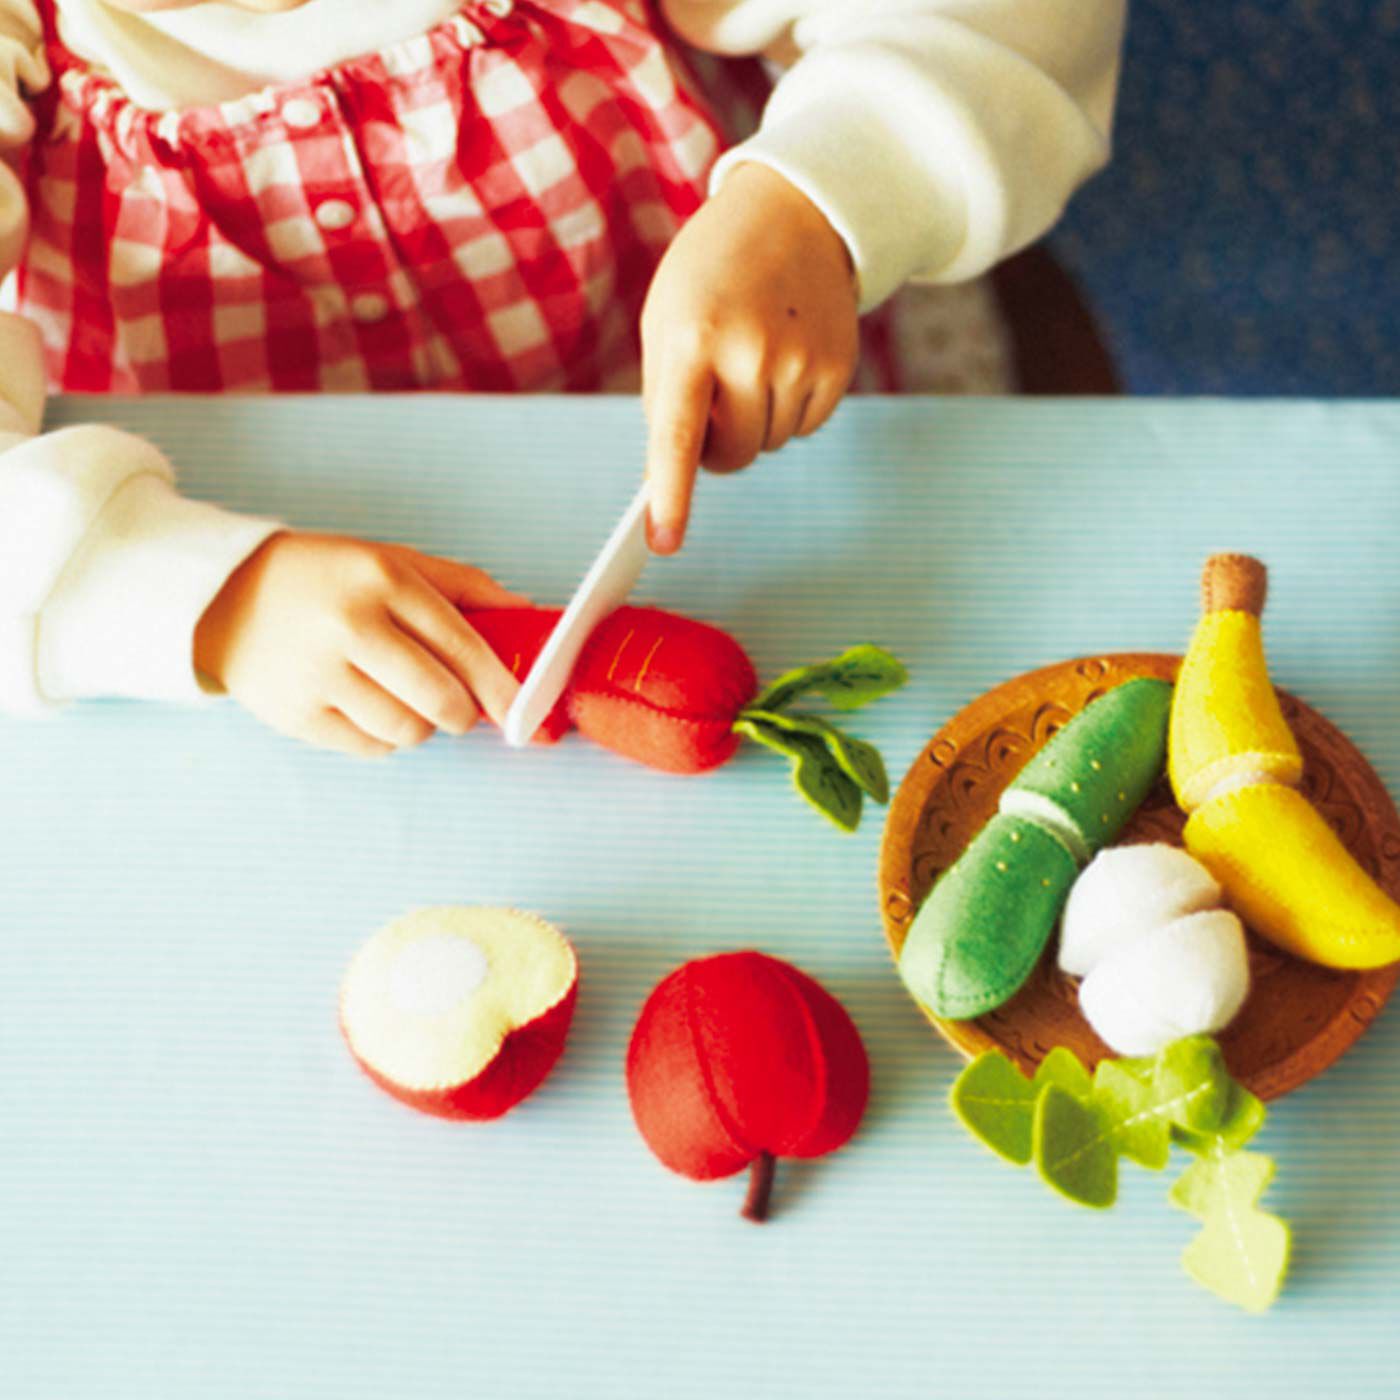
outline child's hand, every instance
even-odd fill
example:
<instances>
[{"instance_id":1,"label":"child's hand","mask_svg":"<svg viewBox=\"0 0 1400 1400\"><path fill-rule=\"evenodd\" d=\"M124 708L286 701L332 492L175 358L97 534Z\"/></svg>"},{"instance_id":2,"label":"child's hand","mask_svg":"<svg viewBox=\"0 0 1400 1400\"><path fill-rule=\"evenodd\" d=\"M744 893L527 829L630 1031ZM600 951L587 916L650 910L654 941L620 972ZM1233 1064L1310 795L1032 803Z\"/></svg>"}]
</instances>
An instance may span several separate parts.
<instances>
[{"instance_id":1,"label":"child's hand","mask_svg":"<svg viewBox=\"0 0 1400 1400\"><path fill-rule=\"evenodd\" d=\"M522 606L528 601L502 588L480 570L399 547L339 537L286 533L273 536L232 575L195 629L196 668L275 730L317 745L369 758L424 741L438 728L459 735L472 727L483 709L500 725L519 684L459 613L457 605L481 607Z\"/></svg>"},{"instance_id":2,"label":"child's hand","mask_svg":"<svg viewBox=\"0 0 1400 1400\"><path fill-rule=\"evenodd\" d=\"M650 431L647 471L652 484L650 544L659 553L672 553L682 544L697 467L729 472L749 465L760 451L776 449L793 436L809 434L830 416L849 384L858 352L857 295L848 249L820 211L786 180L765 166L752 163L737 166L716 194L689 221L666 252L652 283L642 315L643 386Z\"/></svg>"}]
</instances>

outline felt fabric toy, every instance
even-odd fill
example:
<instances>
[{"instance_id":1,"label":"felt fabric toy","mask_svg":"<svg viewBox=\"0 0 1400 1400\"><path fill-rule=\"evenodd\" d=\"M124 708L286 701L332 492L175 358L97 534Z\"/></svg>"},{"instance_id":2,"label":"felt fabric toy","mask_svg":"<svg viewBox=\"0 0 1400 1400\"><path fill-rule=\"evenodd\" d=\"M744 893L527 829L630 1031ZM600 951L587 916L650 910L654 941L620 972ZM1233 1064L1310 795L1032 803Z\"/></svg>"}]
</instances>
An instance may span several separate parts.
<instances>
[{"instance_id":1,"label":"felt fabric toy","mask_svg":"<svg viewBox=\"0 0 1400 1400\"><path fill-rule=\"evenodd\" d=\"M697 959L673 971L651 993L633 1030L625 1071L632 1110L643 1139L666 1167L695 1180L710 1181L751 1168L750 1189L742 1214L753 1221L765 1220L777 1157L820 1157L845 1143L856 1132L870 1092L868 1060L859 1033L843 1007L814 980L789 964L756 951L744 951Z\"/></svg>"},{"instance_id":2,"label":"felt fabric toy","mask_svg":"<svg viewBox=\"0 0 1400 1400\"><path fill-rule=\"evenodd\" d=\"M880 752L817 714L792 711L790 702L804 694L824 696L838 711L855 710L901 686L908 677L896 658L876 646L858 646L831 660L791 671L760 692L752 664L737 642L718 628L654 608L626 606L605 617L587 641L563 695L540 732L544 741L555 741L572 726L604 748L660 770L688 774L703 772L727 762L745 735L789 758L798 792L842 830L858 826L864 795L885 803L890 789ZM516 676L525 677L562 613L558 610L521 608L467 611L463 614Z\"/></svg>"},{"instance_id":3,"label":"felt fabric toy","mask_svg":"<svg viewBox=\"0 0 1400 1400\"><path fill-rule=\"evenodd\" d=\"M1197 1035L1173 1042L1151 1059L1102 1060L1091 1075L1068 1049L1057 1046L1044 1057L1033 1079L1026 1079L1000 1051L988 1051L968 1064L953 1085L950 1098L954 1114L974 1137L1003 1159L1018 1165L1033 1163L1039 1177L1058 1194L1076 1204L1104 1210L1116 1202L1119 1158L1126 1157L1153 1171L1166 1168L1174 1144L1196 1158L1170 1190L1169 1200L1197 1217L1204 1227L1183 1253L1183 1264L1191 1277L1218 1296L1251 1312L1265 1311L1279 1294L1292 1250L1287 1223L1260 1208L1258 1201L1274 1172L1272 1159L1244 1149L1265 1121L1265 1106L1230 1077L1217 1044Z\"/></svg>"},{"instance_id":4,"label":"felt fabric toy","mask_svg":"<svg viewBox=\"0 0 1400 1400\"><path fill-rule=\"evenodd\" d=\"M1100 852L1077 879L1066 902L1061 923L1059 966L1069 975L1082 978L1107 957L1136 940L1141 934L1185 915L1220 906L1223 890L1199 862L1181 849L1161 842L1114 847Z\"/></svg>"},{"instance_id":5,"label":"felt fabric toy","mask_svg":"<svg viewBox=\"0 0 1400 1400\"><path fill-rule=\"evenodd\" d=\"M1186 846L1223 886L1234 908L1252 928L1295 955L1341 969L1373 968L1400 960L1400 907L1363 870L1322 816L1294 786L1301 776L1301 760L1268 676L1260 625L1268 578L1263 564L1245 555L1219 555L1206 562L1203 613L1178 678L1170 731L1170 776L1179 803L1190 815L1184 834Z\"/></svg>"},{"instance_id":6,"label":"felt fabric toy","mask_svg":"<svg viewBox=\"0 0 1400 1400\"><path fill-rule=\"evenodd\" d=\"M1169 738L1169 773L1179 805L1189 813L1204 804L1214 789L1254 777L1293 786L1302 778L1302 756L1268 676L1262 639L1261 617L1266 595L1267 575L1263 565L1247 556L1217 555L1208 561L1202 579L1203 613L1178 675L1178 689Z\"/></svg>"},{"instance_id":7,"label":"felt fabric toy","mask_svg":"<svg viewBox=\"0 0 1400 1400\"><path fill-rule=\"evenodd\" d=\"M1189 914L1147 931L1094 966L1078 988L1081 1009L1100 1038L1118 1053L1135 1056L1153 1054L1186 1035L1220 1031L1236 1016L1249 992L1249 967L1243 927L1238 917L1228 910L1216 909Z\"/></svg>"},{"instance_id":8,"label":"felt fabric toy","mask_svg":"<svg viewBox=\"0 0 1400 1400\"><path fill-rule=\"evenodd\" d=\"M1183 1037L1222 1030L1239 1011L1249 991L1249 967L1243 927L1236 915L1219 907L1223 891L1205 869L1187 853L1164 843L1108 849L1096 856L1073 886L1062 917L1059 961L1062 970L1084 979L1079 989L1080 1008L1100 1038L1121 1055L1148 1055Z\"/></svg>"},{"instance_id":9,"label":"felt fabric toy","mask_svg":"<svg viewBox=\"0 0 1400 1400\"><path fill-rule=\"evenodd\" d=\"M340 1025L353 1056L371 1078L393 1096L419 1110L445 1118L483 1120L498 1117L532 1092L546 1078L563 1049L576 1002L578 967L573 948L558 930L534 915L503 908L436 907L413 911L380 930L356 953L343 982Z\"/></svg>"},{"instance_id":10,"label":"felt fabric toy","mask_svg":"<svg viewBox=\"0 0 1400 1400\"><path fill-rule=\"evenodd\" d=\"M937 1016L961 1020L981 1015L1008 1000L1029 976L1049 938L1081 865L1117 836L1162 772L1171 686L1156 679L1142 678L1123 683L1093 701L1046 744L1002 794L998 812L933 888L911 926L900 956L900 974L911 993Z\"/></svg>"}]
</instances>

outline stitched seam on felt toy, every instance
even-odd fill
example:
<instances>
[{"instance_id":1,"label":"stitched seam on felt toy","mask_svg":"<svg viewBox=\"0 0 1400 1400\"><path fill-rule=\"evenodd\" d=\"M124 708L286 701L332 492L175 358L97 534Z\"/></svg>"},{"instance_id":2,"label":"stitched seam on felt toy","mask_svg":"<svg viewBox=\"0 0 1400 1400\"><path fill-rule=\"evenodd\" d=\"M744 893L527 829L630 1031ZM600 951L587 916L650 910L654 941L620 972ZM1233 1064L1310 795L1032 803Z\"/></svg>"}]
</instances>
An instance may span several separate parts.
<instances>
[{"instance_id":1,"label":"stitched seam on felt toy","mask_svg":"<svg viewBox=\"0 0 1400 1400\"><path fill-rule=\"evenodd\" d=\"M644 659L641 667L633 684L633 691L639 694L653 659L664 641L664 636L659 636L656 640Z\"/></svg>"},{"instance_id":2,"label":"stitched seam on felt toy","mask_svg":"<svg viewBox=\"0 0 1400 1400\"><path fill-rule=\"evenodd\" d=\"M1091 859L1091 852L1086 839L1073 819L1057 803L1041 794L1009 787L1001 796L998 809L1001 814L1016 817L1035 825L1058 842L1067 852L1077 867L1083 867Z\"/></svg>"},{"instance_id":3,"label":"stitched seam on felt toy","mask_svg":"<svg viewBox=\"0 0 1400 1400\"><path fill-rule=\"evenodd\" d=\"M719 1125L736 1149L751 1152L755 1150L738 1131L736 1125L731 1123L715 1090L708 1057L701 1043L696 1023L693 999L693 989L689 976L685 976L683 981L686 1023L692 1051L701 1076L706 1098Z\"/></svg>"},{"instance_id":4,"label":"stitched seam on felt toy","mask_svg":"<svg viewBox=\"0 0 1400 1400\"><path fill-rule=\"evenodd\" d=\"M1251 1290L1258 1290L1258 1280L1250 1260L1249 1252L1245 1244L1234 1202L1233 1194L1226 1190L1225 1195L1226 1205L1225 1210L1238 1254L1248 1274ZM1217 1174L1224 1175L1221 1169L1226 1156L1218 1136L1211 1148L1217 1169Z\"/></svg>"},{"instance_id":5,"label":"stitched seam on felt toy","mask_svg":"<svg viewBox=\"0 0 1400 1400\"><path fill-rule=\"evenodd\" d=\"M984 983L980 994L974 1004L978 1008L953 1019L971 1019L996 1007L1008 993L1020 985L1027 974L1023 973L1019 976L1010 975L989 986ZM944 997L949 966L946 943L942 948L936 975L936 987L940 1000ZM982 1004L989 995L992 999L988 1005Z\"/></svg>"},{"instance_id":6,"label":"stitched seam on felt toy","mask_svg":"<svg viewBox=\"0 0 1400 1400\"><path fill-rule=\"evenodd\" d=\"M608 682L612 681L618 665L625 650L631 639L635 634L635 629L629 629L614 655L605 677Z\"/></svg>"},{"instance_id":7,"label":"stitched seam on felt toy","mask_svg":"<svg viewBox=\"0 0 1400 1400\"><path fill-rule=\"evenodd\" d=\"M990 986L984 985L974 1004L978 1009L965 1012L951 1019L972 1019L996 1007L1010 991L1019 986L1024 977L1014 979L1009 977ZM938 990L941 998L946 991L946 970L948 965L946 959L939 969ZM993 999L990 1004L982 1005L988 996Z\"/></svg>"},{"instance_id":8,"label":"stitched seam on felt toy","mask_svg":"<svg viewBox=\"0 0 1400 1400\"><path fill-rule=\"evenodd\" d=\"M975 1009L964 1012L950 1019L971 1019L993 1009L1003 1001L1008 993L1020 985L1027 974L1023 973L1019 976L1009 976L991 985L984 984L974 1004ZM946 980L950 962L945 954L938 965L937 978L937 991L941 1001L946 991ZM983 1004L988 997L993 999L987 1004Z\"/></svg>"},{"instance_id":9,"label":"stitched seam on felt toy","mask_svg":"<svg viewBox=\"0 0 1400 1400\"><path fill-rule=\"evenodd\" d=\"M795 1145L799 1145L808 1139L821 1122L828 1097L829 1069L814 1015L807 1003L803 988L787 968L779 966L779 973L797 1001L800 1008L808 1039L809 1057L820 1074L820 1094L812 1096L816 1107L810 1120L797 1138Z\"/></svg>"},{"instance_id":10,"label":"stitched seam on felt toy","mask_svg":"<svg viewBox=\"0 0 1400 1400\"><path fill-rule=\"evenodd\" d=\"M1207 789L1198 805L1204 807L1216 799L1227 796L1236 791L1255 786L1271 786L1291 788L1297 786L1261 770L1250 770L1243 773L1232 774L1220 779ZM1232 763L1241 758L1268 757L1261 751L1252 751L1216 761L1203 771L1207 772L1226 763Z\"/></svg>"},{"instance_id":11,"label":"stitched seam on felt toy","mask_svg":"<svg viewBox=\"0 0 1400 1400\"><path fill-rule=\"evenodd\" d=\"M1195 1088L1173 1100L1154 1106L1113 1125L1107 1132L1099 1134L1069 1156L1056 1159L1052 1165L1058 1169L1073 1162L1095 1147L1114 1140L1121 1132L1142 1122L1166 1115L1208 1090L1211 1086L1208 1082L1204 1082Z\"/></svg>"}]
</instances>

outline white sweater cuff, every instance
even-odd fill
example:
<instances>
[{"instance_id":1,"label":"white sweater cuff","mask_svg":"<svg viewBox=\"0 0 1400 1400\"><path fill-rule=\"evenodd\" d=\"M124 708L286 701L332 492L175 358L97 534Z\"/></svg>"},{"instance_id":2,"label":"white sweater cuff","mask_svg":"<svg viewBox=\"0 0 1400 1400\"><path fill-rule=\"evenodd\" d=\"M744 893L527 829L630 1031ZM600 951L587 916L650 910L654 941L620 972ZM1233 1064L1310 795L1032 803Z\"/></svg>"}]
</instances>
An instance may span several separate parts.
<instances>
[{"instance_id":1,"label":"white sweater cuff","mask_svg":"<svg viewBox=\"0 0 1400 1400\"><path fill-rule=\"evenodd\" d=\"M0 455L0 710L34 712L69 699L104 696L194 700L205 694L193 666L193 633L199 619L233 569L280 526L273 522L240 517L178 496L166 458L151 443L113 428L93 425L67 429L22 441Z\"/></svg>"},{"instance_id":2,"label":"white sweater cuff","mask_svg":"<svg viewBox=\"0 0 1400 1400\"><path fill-rule=\"evenodd\" d=\"M281 526L272 521L240 516L182 497L168 480L149 474L132 478L118 490L74 556L45 608L37 649L37 688L49 702L103 696L193 702L215 693L197 674L192 653L197 623L233 571Z\"/></svg>"},{"instance_id":3,"label":"white sweater cuff","mask_svg":"<svg viewBox=\"0 0 1400 1400\"><path fill-rule=\"evenodd\" d=\"M766 165L789 181L818 208L849 248L857 280L860 310L866 312L883 302L924 265L950 265L964 242L966 197L955 179L941 179L927 165L914 162L857 93L839 94L827 89L822 102L803 105L774 119L772 108L760 131L724 154L713 169L710 186L713 193L736 166L749 161Z\"/></svg>"}]
</instances>

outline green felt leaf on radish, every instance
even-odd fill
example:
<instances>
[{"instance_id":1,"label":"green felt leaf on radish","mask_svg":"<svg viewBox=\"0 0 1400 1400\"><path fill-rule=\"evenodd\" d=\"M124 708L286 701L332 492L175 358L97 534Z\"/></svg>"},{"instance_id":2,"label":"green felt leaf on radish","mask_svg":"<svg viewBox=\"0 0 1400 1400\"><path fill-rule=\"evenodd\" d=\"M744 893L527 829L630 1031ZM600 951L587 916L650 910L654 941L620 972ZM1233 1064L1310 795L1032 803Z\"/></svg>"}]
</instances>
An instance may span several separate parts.
<instances>
[{"instance_id":1,"label":"green felt leaf on radish","mask_svg":"<svg viewBox=\"0 0 1400 1400\"><path fill-rule=\"evenodd\" d=\"M1183 1253L1183 1264L1192 1278L1218 1296L1252 1312L1264 1312L1277 1297L1287 1271L1292 1239L1286 1222L1259 1207L1259 1200L1275 1173L1272 1159L1261 1154L1234 1150L1219 1140L1180 1177L1169 1195L1172 1202L1201 1220L1204 1227Z\"/></svg>"},{"instance_id":2,"label":"green felt leaf on radish","mask_svg":"<svg viewBox=\"0 0 1400 1400\"><path fill-rule=\"evenodd\" d=\"M837 827L847 832L856 831L861 816L862 798L861 788L843 769L822 738L791 727L779 726L771 715L747 709L734 724L735 730L788 757L793 766L793 780L798 793Z\"/></svg>"},{"instance_id":3,"label":"green felt leaf on radish","mask_svg":"<svg viewBox=\"0 0 1400 1400\"><path fill-rule=\"evenodd\" d=\"M807 735L794 733L788 735L800 755L793 772L795 786L800 794L835 825L844 831L853 832L859 825L862 807L862 790L841 768L824 743Z\"/></svg>"},{"instance_id":4,"label":"green felt leaf on radish","mask_svg":"<svg viewBox=\"0 0 1400 1400\"><path fill-rule=\"evenodd\" d=\"M804 734L822 741L843 771L868 795L878 802L886 803L889 796L889 782L882 756L875 746L846 734L836 726L819 716L798 712L787 713L746 709L740 717L756 719L785 732Z\"/></svg>"},{"instance_id":5,"label":"green felt leaf on radish","mask_svg":"<svg viewBox=\"0 0 1400 1400\"><path fill-rule=\"evenodd\" d=\"M793 731L781 728L773 722L773 715L747 708L733 724L735 731L796 762L801 758L801 751L789 736Z\"/></svg>"},{"instance_id":6,"label":"green felt leaf on radish","mask_svg":"<svg viewBox=\"0 0 1400 1400\"><path fill-rule=\"evenodd\" d=\"M849 711L858 709L901 687L908 679L904 666L893 654L878 646L864 644L849 649L831 660L802 667L785 673L763 690L754 701L752 708L765 711L780 710L799 695L811 691L823 696L838 710Z\"/></svg>"}]
</instances>

